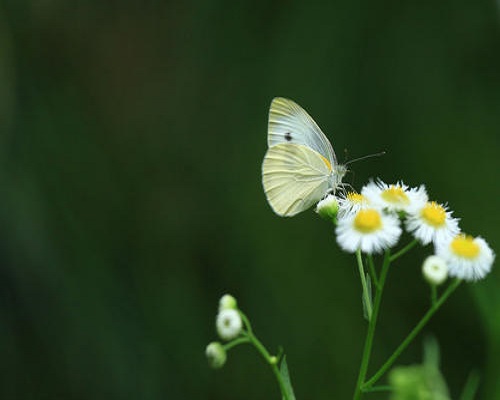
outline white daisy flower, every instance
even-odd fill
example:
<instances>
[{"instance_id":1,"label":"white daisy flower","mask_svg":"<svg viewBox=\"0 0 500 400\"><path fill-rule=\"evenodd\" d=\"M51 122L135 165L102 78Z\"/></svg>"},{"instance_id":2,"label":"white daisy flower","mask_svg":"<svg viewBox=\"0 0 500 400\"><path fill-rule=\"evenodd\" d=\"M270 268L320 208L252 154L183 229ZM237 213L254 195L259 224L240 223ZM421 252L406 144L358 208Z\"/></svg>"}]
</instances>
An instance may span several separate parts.
<instances>
[{"instance_id":1,"label":"white daisy flower","mask_svg":"<svg viewBox=\"0 0 500 400\"><path fill-rule=\"evenodd\" d=\"M404 211L409 212L419 207L428 201L428 197L424 186L422 185L417 188L410 188L401 182L389 185L380 180L376 182L371 182L362 188L361 194L367 198L374 207L378 207L392 211Z\"/></svg>"},{"instance_id":2,"label":"white daisy flower","mask_svg":"<svg viewBox=\"0 0 500 400\"><path fill-rule=\"evenodd\" d=\"M433 201L425 204L407 215L406 222L407 231L411 232L423 245L429 244L432 240L435 243L448 239L456 235L460 232L458 225L458 219L451 217L451 213L446 206L441 205Z\"/></svg>"},{"instance_id":3,"label":"white daisy flower","mask_svg":"<svg viewBox=\"0 0 500 400\"><path fill-rule=\"evenodd\" d=\"M495 256L495 255L484 239L479 236L475 238L464 234L459 234L451 238L437 243L436 248L436 253L446 261L449 267L449 275L467 281L476 281L485 277L490 272Z\"/></svg>"},{"instance_id":4,"label":"white daisy flower","mask_svg":"<svg viewBox=\"0 0 500 400\"><path fill-rule=\"evenodd\" d=\"M238 336L242 329L242 320L240 314L234 309L222 309L218 314L216 320L216 328L219 335L222 339L226 340L230 340Z\"/></svg>"},{"instance_id":5,"label":"white daisy flower","mask_svg":"<svg viewBox=\"0 0 500 400\"><path fill-rule=\"evenodd\" d=\"M359 249L365 253L378 253L396 244L402 231L399 225L399 219L392 215L387 215L376 209L372 208L364 208L353 214L345 214L339 217L338 224L336 228L337 241L341 248L348 252L354 253Z\"/></svg>"},{"instance_id":6,"label":"white daisy flower","mask_svg":"<svg viewBox=\"0 0 500 400\"><path fill-rule=\"evenodd\" d=\"M439 285L443 283L447 279L448 275L448 267L444 259L436 255L432 255L426 258L422 266L422 272L425 278L430 284L435 285Z\"/></svg>"},{"instance_id":7,"label":"white daisy flower","mask_svg":"<svg viewBox=\"0 0 500 400\"><path fill-rule=\"evenodd\" d=\"M339 209L339 203L337 198L333 194L329 194L319 202L316 207L316 211L322 218L331 220L335 218Z\"/></svg>"},{"instance_id":8,"label":"white daisy flower","mask_svg":"<svg viewBox=\"0 0 500 400\"><path fill-rule=\"evenodd\" d=\"M369 205L369 201L367 197L359 193L353 192L349 192L341 195L338 199L339 207L339 214L343 215L348 214L354 214L363 208L367 208Z\"/></svg>"}]
</instances>

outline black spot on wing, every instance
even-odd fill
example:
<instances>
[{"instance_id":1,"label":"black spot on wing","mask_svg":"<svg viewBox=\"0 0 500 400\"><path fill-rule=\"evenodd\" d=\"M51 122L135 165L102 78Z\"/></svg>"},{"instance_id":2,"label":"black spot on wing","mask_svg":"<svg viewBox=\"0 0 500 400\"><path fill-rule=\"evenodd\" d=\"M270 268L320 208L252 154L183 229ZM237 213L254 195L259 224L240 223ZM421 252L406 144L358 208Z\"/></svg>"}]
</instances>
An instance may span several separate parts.
<instances>
[{"instance_id":1,"label":"black spot on wing","mask_svg":"<svg viewBox=\"0 0 500 400\"><path fill-rule=\"evenodd\" d=\"M292 139L292 136L290 132L286 132L284 136L285 136L285 138L289 143Z\"/></svg>"}]
</instances>

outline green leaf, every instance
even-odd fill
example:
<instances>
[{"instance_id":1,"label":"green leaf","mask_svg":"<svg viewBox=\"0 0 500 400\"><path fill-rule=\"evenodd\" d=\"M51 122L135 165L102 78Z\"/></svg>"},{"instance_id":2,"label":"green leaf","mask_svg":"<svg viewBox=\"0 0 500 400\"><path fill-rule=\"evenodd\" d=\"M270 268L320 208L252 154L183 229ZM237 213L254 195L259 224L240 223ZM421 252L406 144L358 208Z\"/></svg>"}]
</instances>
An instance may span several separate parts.
<instances>
[{"instance_id":1,"label":"green leaf","mask_svg":"<svg viewBox=\"0 0 500 400\"><path fill-rule=\"evenodd\" d=\"M286 361L286 357L284 354L280 365L280 373L282 377L286 392L289 400L296 400L291 382L290 380L288 368Z\"/></svg>"},{"instance_id":2,"label":"green leaf","mask_svg":"<svg viewBox=\"0 0 500 400\"><path fill-rule=\"evenodd\" d=\"M474 400L474 399L476 395L479 384L480 377L477 371L472 371L469 375L464 388L461 395L460 400Z\"/></svg>"}]
</instances>

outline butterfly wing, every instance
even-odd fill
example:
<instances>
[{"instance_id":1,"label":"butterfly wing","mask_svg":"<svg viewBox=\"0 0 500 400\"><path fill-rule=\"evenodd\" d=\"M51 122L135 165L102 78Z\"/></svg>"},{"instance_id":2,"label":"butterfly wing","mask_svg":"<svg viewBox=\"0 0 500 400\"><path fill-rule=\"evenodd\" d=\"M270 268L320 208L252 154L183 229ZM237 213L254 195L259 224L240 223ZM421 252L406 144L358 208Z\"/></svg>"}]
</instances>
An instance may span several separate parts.
<instances>
[{"instance_id":1,"label":"butterfly wing","mask_svg":"<svg viewBox=\"0 0 500 400\"><path fill-rule=\"evenodd\" d=\"M282 143L287 143L303 145L308 147L320 154L328 160L332 166L336 166L337 162L332 146L327 138L316 123L303 108L291 100L281 97L277 97L272 100L269 112L268 131L268 146L270 147Z\"/></svg>"},{"instance_id":2,"label":"butterfly wing","mask_svg":"<svg viewBox=\"0 0 500 400\"><path fill-rule=\"evenodd\" d=\"M292 216L308 208L321 199L327 192L329 188L329 179L332 171L325 158L317 152L304 145L285 143L280 143L269 148L264 158L262 167L263 185L266 197L274 212L281 216Z\"/></svg>"}]
</instances>

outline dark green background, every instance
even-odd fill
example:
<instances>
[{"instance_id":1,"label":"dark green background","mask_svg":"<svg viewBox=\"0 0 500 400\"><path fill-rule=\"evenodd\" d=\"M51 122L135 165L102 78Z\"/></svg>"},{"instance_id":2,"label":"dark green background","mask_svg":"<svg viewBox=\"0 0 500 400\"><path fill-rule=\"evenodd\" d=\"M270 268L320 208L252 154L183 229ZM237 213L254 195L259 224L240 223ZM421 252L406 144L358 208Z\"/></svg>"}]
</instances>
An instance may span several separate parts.
<instances>
[{"instance_id":1,"label":"dark green background","mask_svg":"<svg viewBox=\"0 0 500 400\"><path fill-rule=\"evenodd\" d=\"M0 4L0 393L1 399L276 399L280 397L271 373L250 347L236 347L222 371L209 370L203 353L207 343L215 339L214 322L219 296L230 291L252 320L257 334L272 350L283 344L298 399L350 399L357 373L366 324L362 317L359 282L353 257L340 252L331 227L310 211L289 220L275 216L267 205L261 186L261 161L266 149L267 112L272 96L291 97L308 110L330 138L340 159L351 158L385 150L386 156L354 164L347 180L359 189L371 176L415 185L425 183L432 198L449 204L467 232L485 237L494 250L499 245L500 13L496 1L211 1L201 2L123 1L3 0ZM442 368L455 399L472 369L481 371L481 399L500 399L500 274L496 266L485 282L463 285L425 331L435 334L441 345ZM394 266L389 279L371 367L373 372L424 312L429 295L419 271L422 259L433 251L429 248L416 250ZM403 365L420 361L422 335L401 357Z\"/></svg>"}]
</instances>

